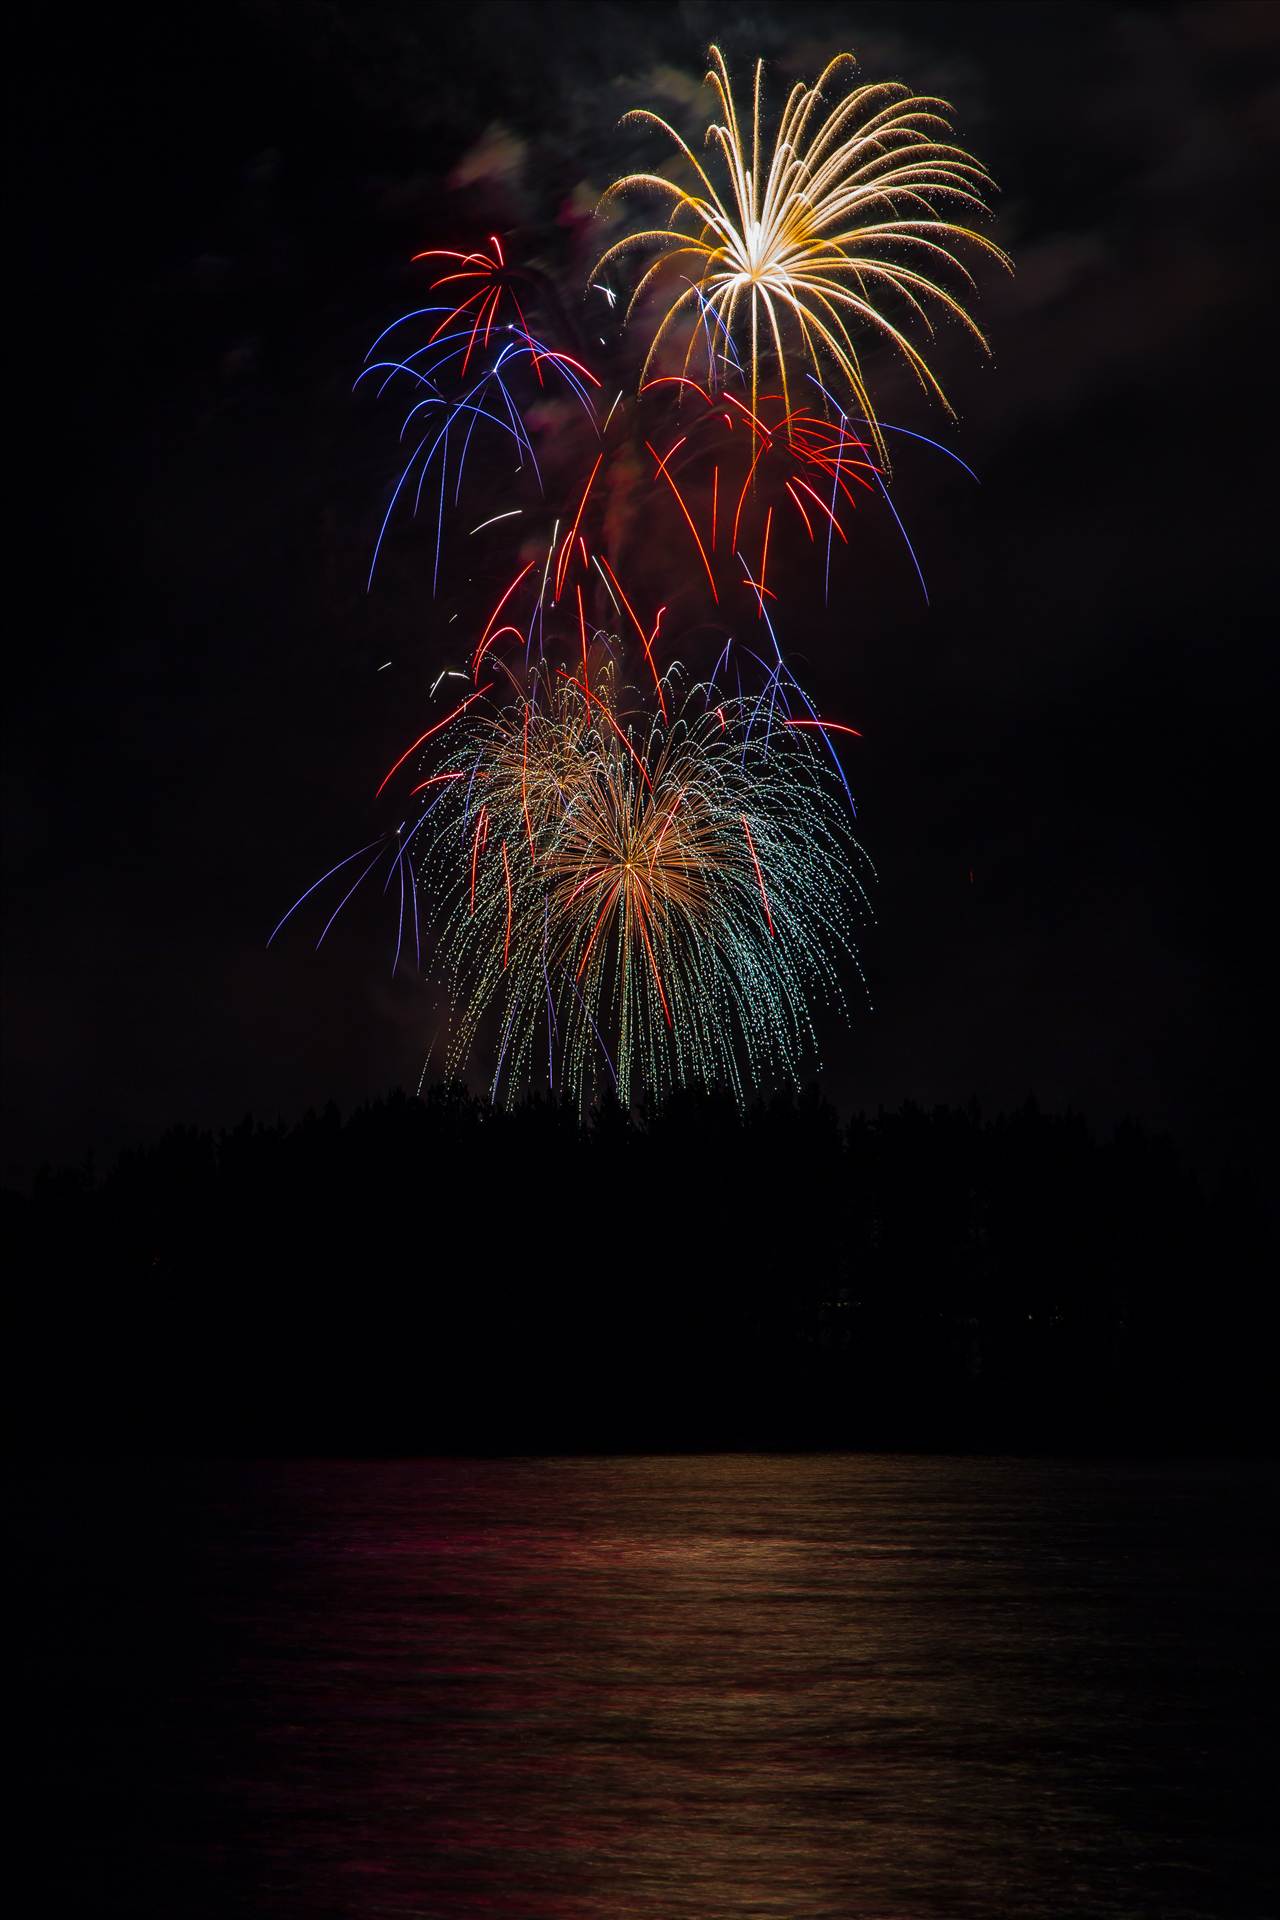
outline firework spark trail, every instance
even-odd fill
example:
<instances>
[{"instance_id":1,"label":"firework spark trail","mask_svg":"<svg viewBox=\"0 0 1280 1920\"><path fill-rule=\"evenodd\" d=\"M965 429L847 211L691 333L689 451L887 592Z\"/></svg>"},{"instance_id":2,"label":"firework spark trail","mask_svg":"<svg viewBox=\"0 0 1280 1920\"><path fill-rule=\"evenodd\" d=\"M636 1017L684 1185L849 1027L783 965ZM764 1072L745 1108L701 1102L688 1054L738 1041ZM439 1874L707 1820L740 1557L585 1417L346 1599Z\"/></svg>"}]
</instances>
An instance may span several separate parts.
<instances>
[{"instance_id":1,"label":"firework spark trail","mask_svg":"<svg viewBox=\"0 0 1280 1920\"><path fill-rule=\"evenodd\" d=\"M425 346L394 360L373 361L371 355L394 328L439 309L414 310L378 336L355 383L357 387L370 376L381 374L380 395L399 374L428 390L406 412L399 431L402 442L416 418L432 410L443 410L440 426L419 438L394 487L375 542L367 584L371 587L387 529L401 496L416 471L413 511L416 516L428 471L438 456L440 465L440 511L437 533L437 576L444 503L448 485L448 440L452 428L465 419L466 430L456 469L453 497L458 504L471 440L478 421L495 426L515 444L521 465L527 456L541 490L542 477L532 439L511 389L510 377L517 363L527 356L543 385L541 366L545 362L555 369L595 426L595 407L580 375L598 386L598 379L580 363L541 344L526 329L504 328L516 337L503 343L491 365L478 374L464 394L451 398L439 386L439 375L460 358L465 369L468 347L455 344L464 335L451 335L440 341L434 334ZM413 364L434 347L440 350L428 368Z\"/></svg>"},{"instance_id":2,"label":"firework spark trail","mask_svg":"<svg viewBox=\"0 0 1280 1920\"><path fill-rule=\"evenodd\" d=\"M673 394L681 420L687 402L704 409L663 456L648 438L643 442L655 463L655 478L664 480L675 498L716 601L720 598L710 557L717 552L721 476L725 474L729 498L734 500L727 551L733 552L745 537L767 545L768 522L775 503L793 512L815 551L819 527L825 535L824 591L829 598L831 543L836 537L846 549L851 544L841 515L857 508L860 494L882 495L910 550L910 543L876 461L871 443L852 430L844 416L836 426L824 416L802 409L783 414L781 394L763 396L754 413L729 393L718 398L687 376L664 375L645 382L640 395ZM680 487L695 472L705 476L709 467L711 502L705 541ZM738 410L735 416L726 411L726 400Z\"/></svg>"},{"instance_id":3,"label":"firework spark trail","mask_svg":"<svg viewBox=\"0 0 1280 1920\"><path fill-rule=\"evenodd\" d=\"M439 955L451 980L455 1011L451 1061L459 1069L472 1054L487 1015L498 1019L506 1084L511 1097L537 1073L538 1052L546 1044L548 1080L584 1103L597 1089L600 1052L623 1100L692 1080L728 1082L739 1094L771 1066L793 1076L816 1045L811 1008L815 996L843 1007L839 960L856 954L853 929L868 910L861 874L870 867L851 834L837 786L802 736L749 736L746 703L733 699L708 712L700 686L672 702L669 722L623 703L611 668L590 696L567 675L543 683L539 700L468 713L463 754L479 753L484 771L485 834L477 824L469 872L459 869L449 828L433 836L420 862L418 885L437 913ZM450 782L440 796L447 811L461 790ZM501 844L498 860L483 851L488 840Z\"/></svg>"},{"instance_id":4,"label":"firework spark trail","mask_svg":"<svg viewBox=\"0 0 1280 1920\"><path fill-rule=\"evenodd\" d=\"M820 374L824 359L838 370L868 421L882 459L887 459L852 328L862 327L891 341L924 388L950 409L938 380L903 326L909 319L934 336L933 310L958 321L989 352L985 338L961 301L936 274L953 271L971 287L975 280L954 249L969 244L1007 267L1008 257L985 235L946 216L951 209L985 215L990 176L952 140L947 103L892 82L856 86L835 106L826 105L837 81L853 71L852 54L830 60L815 86L794 85L782 111L771 147L761 144L762 62L756 63L750 135L743 134L724 55L713 46L707 79L721 116L706 131L726 178L717 182L669 122L642 108L625 118L655 127L671 140L697 180L692 190L656 173L632 173L611 184L603 200L634 190L664 195L672 203L667 226L626 235L605 249L591 277L634 248L657 249L633 288L627 318L674 267L679 287L651 333L642 380L675 322L695 303L699 312L685 352L685 370L712 313L736 341L745 322L753 410L766 355L773 355L786 398L789 387L786 333L799 339L801 356ZM707 351L708 382L718 384L717 355ZM889 299L906 309L901 325L886 308Z\"/></svg>"},{"instance_id":5,"label":"firework spark trail","mask_svg":"<svg viewBox=\"0 0 1280 1920\"><path fill-rule=\"evenodd\" d=\"M464 374L482 319L484 324L484 343L486 347L504 292L509 296L522 328L527 332L527 323L506 262L499 235L488 236L492 254L478 249L466 254L447 249L426 249L412 256L414 263L428 259L443 259L457 262L455 270L431 283L433 292L446 285L456 285L476 280L482 283L476 293L464 297L437 330L466 314L471 307L476 306L467 352L463 362ZM540 366L535 363L539 384L542 380Z\"/></svg>"},{"instance_id":6,"label":"firework spark trail","mask_svg":"<svg viewBox=\"0 0 1280 1920\"><path fill-rule=\"evenodd\" d=\"M945 104L893 84L841 88L852 56L831 60L815 87L793 87L771 140L761 135L762 65L756 66L750 123L741 125L723 56L713 47L708 78L718 107L706 168L668 124L645 111L629 117L662 129L696 178L692 190L654 173L629 175L607 191L652 190L671 202L668 226L616 240L594 271L636 246L655 250L633 286L627 318L674 277L649 340L634 405L596 413L597 373L534 335L516 288L542 279L509 266L498 234L470 253L425 250L414 258L448 262L430 289L457 303L421 306L382 330L357 380L410 388L399 437L412 450L395 483L374 545L370 582L393 514L435 478L433 592L440 576L447 508L460 506L473 440L504 447L545 493L532 430L521 409L530 374L575 400L593 440L549 531L522 521L520 554L481 588L492 611L465 646L468 672L441 668L470 687L393 762L376 793L407 777L422 811L330 868L283 916L267 943L329 879L343 888L316 944L389 851L383 895L397 882L394 972L401 962L408 895L421 967L420 896L453 1002L449 1065L458 1071L491 1039L491 1097L513 1099L539 1075L544 1034L547 1085L584 1104L608 1084L623 1102L692 1081L728 1084L740 1100L767 1071L795 1077L816 1051L815 1007L844 1004L840 972L858 961L854 930L869 917L870 863L852 835L853 799L834 737L860 731L821 715L785 660L771 613L797 554L820 554L824 601L830 597L833 542L851 546L845 519L863 499L884 500L925 580L888 485L887 434L948 448L877 418L863 375L857 331L889 340L927 390L946 400L912 333L950 316L987 345L945 275L974 283L957 250L968 245L1008 266L1000 248L952 215L985 212L989 176L951 140ZM637 586L627 513L643 447L674 545L660 531ZM712 678L689 685L671 652L707 630L725 638ZM773 647L772 661L734 637L744 587ZM649 373L683 319L689 323L681 372ZM526 508L501 501L469 533L521 519ZM641 697L624 676L638 646L654 686ZM819 390L827 413L792 404L798 373ZM384 343L415 321L428 338L400 353ZM669 549L680 572L674 587L652 576ZM687 581L711 601L689 620ZM604 590L619 624L596 625ZM664 594L679 630L663 640ZM657 419L656 387L675 411ZM731 667L736 694L715 684ZM515 696L491 699L500 677ZM766 367L782 390L762 392ZM706 377L689 374L700 349Z\"/></svg>"},{"instance_id":7,"label":"firework spark trail","mask_svg":"<svg viewBox=\"0 0 1280 1920\"><path fill-rule=\"evenodd\" d=\"M341 860L307 888L279 920L266 940L266 946L270 947L281 930L297 911L326 881L351 864L363 854L376 847L381 848L388 837L383 833L375 840Z\"/></svg>"}]
</instances>

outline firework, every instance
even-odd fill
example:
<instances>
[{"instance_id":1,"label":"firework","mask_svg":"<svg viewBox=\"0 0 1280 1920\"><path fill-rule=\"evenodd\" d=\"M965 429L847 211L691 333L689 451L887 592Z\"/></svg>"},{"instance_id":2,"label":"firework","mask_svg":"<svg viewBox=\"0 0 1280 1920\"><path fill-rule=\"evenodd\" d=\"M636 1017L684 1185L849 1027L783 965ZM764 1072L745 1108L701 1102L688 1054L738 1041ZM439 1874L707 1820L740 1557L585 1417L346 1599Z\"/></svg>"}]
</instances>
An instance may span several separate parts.
<instances>
[{"instance_id":1,"label":"firework","mask_svg":"<svg viewBox=\"0 0 1280 1920\"><path fill-rule=\"evenodd\" d=\"M691 321L684 370L701 342L712 386L726 361L744 363L756 412L763 360L773 352L789 415L787 335L798 336L803 358L821 378L824 358L846 384L885 459L854 333L864 328L891 341L923 385L947 406L942 388L905 326L917 323L932 338L935 315L950 315L986 347L986 340L962 303L937 274L956 273L971 287L974 279L956 253L957 244L968 244L1008 266L1007 256L986 236L948 216L987 210L984 194L995 184L977 162L949 139L948 103L888 82L854 87L833 107L826 94L854 70L852 54L830 61L815 86L792 88L770 146L761 129L763 63L757 63L749 125L741 124L723 54L713 46L707 79L722 115L706 132L725 176L718 183L668 122L642 108L626 118L657 127L672 140L696 177L692 189L653 172L630 174L611 185L604 198L639 189L666 195L672 204L667 226L628 235L608 248L593 271L593 280L624 252L652 244L658 251L633 288L628 318L648 291L666 284L668 302L649 343L642 379L682 314Z\"/></svg>"},{"instance_id":2,"label":"firework","mask_svg":"<svg viewBox=\"0 0 1280 1920\"><path fill-rule=\"evenodd\" d=\"M449 249L425 249L413 256L414 262L430 259L449 263L449 269L430 284L433 292L449 285L459 297L457 305L447 312L431 334L432 342L455 321L468 323L469 331L460 369L464 376L478 340L487 348L505 293L509 298L522 331L528 336L529 328L498 235L490 235L487 248L464 253Z\"/></svg>"},{"instance_id":3,"label":"firework","mask_svg":"<svg viewBox=\"0 0 1280 1920\"><path fill-rule=\"evenodd\" d=\"M870 870L848 827L849 815L814 737L791 729L781 695L721 701L705 683L683 696L667 681L667 720L632 707L608 664L589 684L563 670L536 676L527 695L498 710L473 709L458 725L434 804L441 810L416 872L455 1005L451 1067L471 1056L483 1022L497 1026L493 1092L540 1082L584 1103L599 1086L612 1085L622 1101L689 1082L728 1082L738 1093L771 1068L793 1077L816 1046L811 1010L816 997L843 1006L838 961L856 955L854 928L867 903L859 873Z\"/></svg>"},{"instance_id":4,"label":"firework","mask_svg":"<svg viewBox=\"0 0 1280 1920\"><path fill-rule=\"evenodd\" d=\"M429 685L436 717L424 716L376 787L403 817L308 886L270 936L329 894L316 946L373 875L397 908L394 973L407 947L450 991L449 1070L488 1058L493 1099L543 1084L582 1105L610 1086L624 1104L689 1083L727 1083L741 1099L769 1073L795 1078L816 1053L818 1007L844 1008L841 976L854 964L872 868L852 833L853 801L840 756L854 727L820 715L785 659L773 616L795 554L818 565L829 596L833 551L851 546L857 506L883 503L925 580L889 490L886 435L951 450L875 417L860 357L868 339L885 338L945 405L919 340L949 316L986 344L948 278L975 283L959 254L967 245L1007 265L1001 249L961 220L986 212L989 175L951 139L946 104L895 84L848 86L851 55L830 61L815 86L792 89L771 139L762 129L762 65L756 65L749 122L740 121L723 55L713 47L708 78L719 108L706 167L667 123L644 111L629 116L664 130L693 174L692 187L656 174L631 174L608 191L654 190L671 203L667 226L617 240L594 270L593 285L613 308L618 295L599 274L630 247L655 249L633 288L627 317L652 296L656 320L633 405L604 404L598 374L534 336L519 290L538 294L535 322L566 317L548 276L508 264L499 235L471 253L431 251L433 303L402 316L375 341L359 378L409 391L400 435L408 450L372 554L401 502L434 510L436 584L446 512L459 506L468 454L477 436L502 455L504 487L467 530L519 537L502 566L482 560L459 651ZM690 683L673 650L721 647L710 678ZM533 436L555 418L555 461L544 481ZM535 482L542 503L511 498L508 462ZM654 367L687 322L683 367ZM528 416L521 406L560 394L578 404Z\"/></svg>"},{"instance_id":5,"label":"firework","mask_svg":"<svg viewBox=\"0 0 1280 1920\"><path fill-rule=\"evenodd\" d=\"M718 553L734 561L748 551L754 556L758 577L748 568L748 580L736 582L772 596L767 580L769 547L775 506L793 515L812 545L821 547L829 558L833 536L848 546L843 517L856 506L858 488L870 494L879 475L867 443L842 418L838 425L811 410L780 415L781 396L764 396L755 413L734 394L708 390L686 376L663 376L644 384L641 395L663 390L693 404L697 411L663 454L647 439L645 445L654 465L654 483L663 482L679 506L717 604L721 603L713 568ZM707 507L701 532L681 488L681 479L691 471L700 481Z\"/></svg>"},{"instance_id":6,"label":"firework","mask_svg":"<svg viewBox=\"0 0 1280 1920\"><path fill-rule=\"evenodd\" d=\"M871 436L900 435L945 456L976 481L977 476L953 450L927 436L888 422L846 415L829 389L814 381L831 411L825 414L804 407L785 414L781 394L761 395L755 413L733 392L705 388L687 376L665 375L646 382L640 393L676 396L681 430L662 453L651 441L644 442L654 466L654 483L670 489L691 538L691 552L709 580L717 604L724 604L715 582L717 555L741 562L748 576L737 585L776 599L769 581L770 536L776 514L801 530L821 560L825 599L829 599L833 545L849 548L848 516L869 497L886 505L908 551L927 602L928 594L918 557L894 501ZM699 528L686 491L691 477L697 483L704 510Z\"/></svg>"},{"instance_id":7,"label":"firework","mask_svg":"<svg viewBox=\"0 0 1280 1920\"><path fill-rule=\"evenodd\" d=\"M438 587L443 522L451 491L453 506L460 501L463 474L477 426L494 429L515 454L518 472L528 463L540 490L543 476L512 378L519 369L530 366L544 389L549 368L594 424L595 408L589 389L601 383L579 360L555 351L532 336L523 322L493 323L501 288L497 287L472 318L460 307L427 306L404 315L376 338L355 384L377 377L379 396L394 382L409 383L413 396L400 428L400 442L417 440L396 482L375 543L367 582L370 587L387 528L401 498L411 497L416 517L432 465L438 467L438 487L432 487L437 520L432 592ZM415 321L429 322L443 315L420 347L397 351L383 346L393 334ZM444 383L446 374L465 379L478 341L486 349L493 334L495 351L487 364L477 365L461 392L449 392ZM515 508L487 517L472 532L522 512ZM484 255L448 256L465 261L485 259Z\"/></svg>"}]
</instances>

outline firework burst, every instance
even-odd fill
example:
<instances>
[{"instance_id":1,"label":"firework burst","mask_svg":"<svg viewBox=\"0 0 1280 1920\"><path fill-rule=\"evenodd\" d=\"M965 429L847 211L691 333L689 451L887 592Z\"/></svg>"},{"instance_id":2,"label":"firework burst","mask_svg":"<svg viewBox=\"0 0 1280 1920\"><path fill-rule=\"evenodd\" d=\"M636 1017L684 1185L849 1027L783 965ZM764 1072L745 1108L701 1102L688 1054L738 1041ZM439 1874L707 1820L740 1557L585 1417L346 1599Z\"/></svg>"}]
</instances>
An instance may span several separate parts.
<instances>
[{"instance_id":1,"label":"firework burst","mask_svg":"<svg viewBox=\"0 0 1280 1920\"><path fill-rule=\"evenodd\" d=\"M519 288L539 294L533 322L566 316L552 280L508 262L500 235L472 252L431 250L428 298L376 339L358 379L402 394L404 459L374 544L373 567L394 512L427 506L435 521L433 592L476 437L529 478L514 497L509 477L467 536L490 535L474 558L476 592L452 667L440 662L427 697L440 707L386 770L376 793L407 800L405 815L311 883L271 933L326 903L316 946L375 874L398 910L393 974L410 954L450 991L448 1070L485 1059L493 1099L544 1084L582 1106L610 1085L624 1104L690 1083L727 1084L740 1098L771 1073L795 1079L816 1054L819 1008L845 1009L841 980L869 910L840 738L857 730L819 714L785 658L773 616L798 554L832 591L832 551L852 545L853 512L867 501L886 506L925 580L888 486L888 434L959 456L911 428L876 419L859 355L877 335L898 350L925 388L946 402L921 346L948 317L987 344L948 280L974 281L958 254L968 245L1008 266L1002 251L962 219L986 212L987 173L951 139L946 104L895 84L850 85L851 55L831 60L814 86L793 87L771 138L762 128L762 65L756 65L749 119L740 119L723 55L713 47L708 81L718 103L705 167L669 124L644 110L629 117L661 128L692 172L692 184L634 173L608 189L666 195L668 224L617 240L592 273L611 309L618 296L598 275L631 247L653 249L630 298L657 316L633 403L619 389L606 409L599 374L533 335ZM673 645L720 649L710 677L690 685ZM555 415L557 444L544 477L534 439ZM519 550L497 566L497 548L518 532ZM668 341L678 364L654 367Z\"/></svg>"},{"instance_id":2,"label":"firework burst","mask_svg":"<svg viewBox=\"0 0 1280 1920\"><path fill-rule=\"evenodd\" d=\"M739 1093L771 1068L793 1078L816 1047L811 1010L816 997L843 1006L838 962L856 954L854 927L867 910L860 874L870 867L849 831L849 812L812 736L791 729L777 701L717 701L709 686L667 691L668 720L631 712L611 666L589 683L562 671L536 677L527 696L497 711L470 713L453 744L437 829L421 859L416 882L439 929L437 954L451 983L454 1006L451 1067L471 1056L482 1022L497 1021L495 1092L540 1081L584 1103L599 1086L612 1085L622 1101L689 1082L727 1082Z\"/></svg>"},{"instance_id":3,"label":"firework burst","mask_svg":"<svg viewBox=\"0 0 1280 1920\"><path fill-rule=\"evenodd\" d=\"M713 46L707 79L721 114L706 130L725 177L718 182L669 123L643 108L626 117L658 128L673 141L696 178L691 189L654 172L629 174L609 187L604 199L638 189L668 196L672 204L667 226L629 235L610 246L592 271L593 280L624 252L651 244L659 250L632 291L628 317L648 290L666 286L668 303L651 337L643 368L646 376L664 339L683 316L691 321L684 370L701 344L713 385L727 357L722 342L739 343L756 410L763 361L772 351L789 415L787 334L798 337L803 357L821 378L824 359L843 378L885 459L854 333L861 328L890 340L925 387L947 406L946 395L906 326L915 323L932 338L935 316L952 316L987 350L982 332L939 273L974 284L955 247L968 244L1008 266L1008 258L990 239L949 215L987 212L985 195L994 184L975 159L951 141L947 103L893 82L856 86L832 107L827 92L853 72L853 55L843 53L828 63L815 86L793 86L770 146L761 128L763 62L756 65L749 123L740 120L723 54Z\"/></svg>"}]
</instances>

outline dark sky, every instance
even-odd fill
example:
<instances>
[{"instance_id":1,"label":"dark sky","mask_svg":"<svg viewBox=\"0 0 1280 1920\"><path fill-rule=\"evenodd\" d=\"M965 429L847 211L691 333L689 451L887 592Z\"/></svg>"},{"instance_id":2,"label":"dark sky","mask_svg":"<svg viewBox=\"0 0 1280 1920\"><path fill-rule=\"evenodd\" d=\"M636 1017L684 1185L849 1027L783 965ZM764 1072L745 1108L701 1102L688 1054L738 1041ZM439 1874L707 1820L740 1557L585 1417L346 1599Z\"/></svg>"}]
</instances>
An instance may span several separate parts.
<instances>
[{"instance_id":1,"label":"dark sky","mask_svg":"<svg viewBox=\"0 0 1280 1920\"><path fill-rule=\"evenodd\" d=\"M780 85L848 45L865 66L953 99L961 132L1002 185L997 236L1018 261L1014 280L986 274L979 314L996 347L989 367L951 332L938 359L963 418L949 439L983 477L975 490L934 462L903 471L899 490L933 593L925 610L900 553L855 581L807 652L818 688L866 733L850 763L863 839L882 877L864 955L875 1008L826 1038L827 1089L845 1107L939 1099L1077 1107L1104 1127L1127 1111L1172 1128L1206 1164L1255 1150L1271 1084L1262 1056L1274 962L1264 932L1272 884L1274 449L1266 431L1279 123L1276 10L1265 6L708 5L291 3L44 17L45 40L14 50L17 110L9 385L17 494L5 713L4 1174L118 1145L180 1119L220 1124L416 1083L434 992L391 971L387 923L356 911L317 955L305 936L265 951L265 934L301 887L370 835L372 784L412 732L442 655L425 573L401 559L367 598L364 572L393 469L394 421L349 390L367 343L420 289L407 256L473 233L489 213L544 265L572 257L570 216L636 151L616 119L676 72L697 79L714 35L739 69L762 51ZM948 437L943 418L910 397L911 425Z\"/></svg>"}]
</instances>

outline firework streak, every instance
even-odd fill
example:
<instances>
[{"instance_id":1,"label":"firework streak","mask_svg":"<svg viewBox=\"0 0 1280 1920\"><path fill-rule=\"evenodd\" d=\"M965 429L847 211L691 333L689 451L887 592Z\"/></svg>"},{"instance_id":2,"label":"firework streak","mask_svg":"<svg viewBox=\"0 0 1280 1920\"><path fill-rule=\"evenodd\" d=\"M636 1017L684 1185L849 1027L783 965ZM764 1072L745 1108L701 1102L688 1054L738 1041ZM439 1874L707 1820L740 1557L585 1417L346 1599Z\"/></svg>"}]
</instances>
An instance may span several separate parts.
<instances>
[{"instance_id":1,"label":"firework streak","mask_svg":"<svg viewBox=\"0 0 1280 1920\"><path fill-rule=\"evenodd\" d=\"M854 332L889 338L930 393L942 392L909 332L935 308L982 335L937 275L963 240L1003 261L999 248L939 210L981 209L988 176L948 139L942 104L895 86L862 86L827 104L851 57L830 62L815 88L794 87L770 143L761 133L761 67L745 138L722 55L714 48L709 79L723 118L707 130L723 191L668 124L638 113L672 138L696 186L633 173L609 189L661 192L672 202L668 226L615 240L593 271L588 299L619 304L607 270L633 248L650 250L623 317L658 308L632 398L574 353L542 339L561 307L546 277L510 262L499 234L472 252L424 250L429 298L378 336L358 380L403 395L402 463L373 546L370 583L394 523L428 514L432 595L450 584L449 542L465 486L506 476L465 531L464 560L479 599L430 685L429 703L376 788L403 817L308 888L270 937L330 883L342 891L315 943L376 873L398 909L394 969L411 954L449 990L448 1071L483 1070L495 1100L542 1086L583 1105L610 1088L625 1104L691 1082L729 1085L741 1100L772 1072L795 1079L818 1049L817 1008L848 1017L841 979L854 968L872 868L852 832L853 803L841 756L859 729L819 713L786 659L779 633L782 590L800 567L831 596L833 567L855 559L864 512L888 510L923 590L924 576L891 493L886 435L956 456L926 436L876 418ZM625 320L612 354L626 355Z\"/></svg>"},{"instance_id":2,"label":"firework streak","mask_svg":"<svg viewBox=\"0 0 1280 1920\"><path fill-rule=\"evenodd\" d=\"M814 995L843 1008L838 955L857 961L852 929L866 906L844 795L823 754L750 699L709 703L711 688L697 685L683 698L667 683L667 720L636 703L630 718L620 710L612 668L590 686L564 670L535 676L528 696L459 726L453 780L419 875L425 894L442 903L438 958L451 980L458 1009L453 1064L468 1059L483 1014L496 1012L499 1034L493 1086L550 1085L581 1100L610 1083L624 1102L692 1080L729 1083L740 1093L771 1064L794 1074L816 1045L810 1008Z\"/></svg>"},{"instance_id":3,"label":"firework streak","mask_svg":"<svg viewBox=\"0 0 1280 1920\"><path fill-rule=\"evenodd\" d=\"M947 103L891 82L855 87L836 107L823 111L832 84L855 69L852 54L832 59L813 88L798 83L787 98L771 148L761 137L763 62L756 65L749 137L740 124L724 56L713 46L707 79L723 117L706 130L727 179L720 189L681 136L664 120L642 108L626 117L668 135L697 181L694 190L652 173L629 174L612 185L605 198L638 189L657 193L672 202L666 226L629 235L605 250L592 278L626 251L654 244L660 251L635 285L629 313L655 282L677 288L649 341L646 373L677 318L697 312L684 361L702 344L711 382L722 363L721 340L746 335L752 409L759 391L762 359L772 352L785 398L789 390L787 330L819 377L824 355L843 378L881 443L850 325L865 327L892 342L923 386L946 405L945 396L923 355L883 303L889 296L932 336L930 307L959 321L985 349L987 342L959 299L936 276L939 269L954 271L971 287L974 279L952 249L961 241L1008 265L1007 257L985 235L940 215L944 207L986 212L983 193L994 184L972 157L948 140Z\"/></svg>"}]
</instances>

